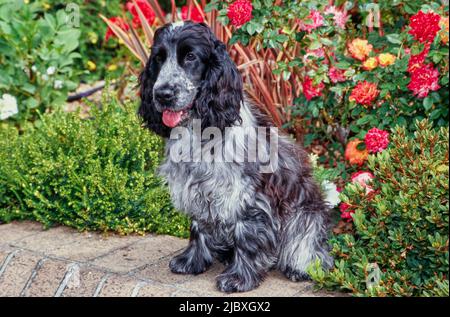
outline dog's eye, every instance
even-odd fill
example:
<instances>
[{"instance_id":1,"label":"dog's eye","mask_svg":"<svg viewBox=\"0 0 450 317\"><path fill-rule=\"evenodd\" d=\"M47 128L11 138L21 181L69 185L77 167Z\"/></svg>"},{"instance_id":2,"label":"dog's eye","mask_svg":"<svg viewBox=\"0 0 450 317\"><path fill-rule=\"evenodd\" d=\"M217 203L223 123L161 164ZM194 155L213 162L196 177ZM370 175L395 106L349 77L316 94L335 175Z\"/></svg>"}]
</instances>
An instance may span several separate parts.
<instances>
[{"instance_id":1,"label":"dog's eye","mask_svg":"<svg viewBox=\"0 0 450 317\"><path fill-rule=\"evenodd\" d=\"M161 54L157 54L155 57L155 59L156 63L161 64L164 60L164 56Z\"/></svg>"},{"instance_id":2,"label":"dog's eye","mask_svg":"<svg viewBox=\"0 0 450 317\"><path fill-rule=\"evenodd\" d=\"M187 53L185 57L185 60L188 61L192 61L196 59L196 58L195 54L194 54L190 52L191 53Z\"/></svg>"}]
</instances>

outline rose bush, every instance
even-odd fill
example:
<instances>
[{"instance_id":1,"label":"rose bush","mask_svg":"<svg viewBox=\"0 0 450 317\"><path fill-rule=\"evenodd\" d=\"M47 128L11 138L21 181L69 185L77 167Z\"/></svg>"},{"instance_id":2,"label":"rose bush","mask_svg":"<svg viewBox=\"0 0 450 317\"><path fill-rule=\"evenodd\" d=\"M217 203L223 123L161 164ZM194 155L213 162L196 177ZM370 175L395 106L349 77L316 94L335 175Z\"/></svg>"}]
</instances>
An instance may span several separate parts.
<instances>
[{"instance_id":1,"label":"rose bush","mask_svg":"<svg viewBox=\"0 0 450 317\"><path fill-rule=\"evenodd\" d=\"M411 134L414 129L413 120L427 117L435 127L448 125L448 83L449 79L448 44L448 6L437 2L407 1L398 1L393 5L391 1L379 0L376 4L369 1L348 2L340 1L333 2L317 0L304 2L288 1L256 0L252 2L251 20L235 28L231 42L251 43L261 49L273 48L279 51L278 57L274 64L274 73L282 75L286 81L295 76L292 90L296 98L292 104L283 105L283 111L289 114L283 126L305 132L304 143L321 155L320 161L339 168L345 174L353 170L347 170L349 162L343 159L344 148L355 145L350 140L364 139L366 132L372 128L385 129L398 125L405 126ZM211 7L219 10L224 24L234 24L228 17L242 1L212 1Z\"/></svg>"}]
</instances>

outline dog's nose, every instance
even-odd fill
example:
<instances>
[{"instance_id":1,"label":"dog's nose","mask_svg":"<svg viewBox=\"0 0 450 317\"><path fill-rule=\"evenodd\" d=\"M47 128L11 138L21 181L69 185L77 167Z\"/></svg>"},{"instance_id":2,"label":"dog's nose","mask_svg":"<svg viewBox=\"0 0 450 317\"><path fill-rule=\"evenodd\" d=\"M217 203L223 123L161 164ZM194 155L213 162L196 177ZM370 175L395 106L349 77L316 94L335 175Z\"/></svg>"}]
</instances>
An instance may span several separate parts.
<instances>
[{"instance_id":1,"label":"dog's nose","mask_svg":"<svg viewBox=\"0 0 450 317\"><path fill-rule=\"evenodd\" d=\"M176 95L176 92L174 87L170 86L163 86L165 87L158 88L155 92L155 97L159 103L164 104L170 103L171 102L175 99Z\"/></svg>"}]
</instances>

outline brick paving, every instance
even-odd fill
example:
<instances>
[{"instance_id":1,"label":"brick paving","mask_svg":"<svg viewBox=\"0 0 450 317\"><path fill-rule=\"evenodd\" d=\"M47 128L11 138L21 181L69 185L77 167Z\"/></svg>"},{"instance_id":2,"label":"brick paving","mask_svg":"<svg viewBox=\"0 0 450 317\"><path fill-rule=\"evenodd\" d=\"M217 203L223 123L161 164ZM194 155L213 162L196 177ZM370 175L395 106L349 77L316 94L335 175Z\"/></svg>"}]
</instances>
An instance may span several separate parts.
<instances>
[{"instance_id":1,"label":"brick paving","mask_svg":"<svg viewBox=\"0 0 450 317\"><path fill-rule=\"evenodd\" d=\"M285 296L292 297L315 296L338 296L340 294L314 291L312 282L293 283L277 272L272 272L260 287L250 292L231 294L220 293L215 287L215 277L225 268L217 262L206 272L197 276L172 274L168 267L169 260L187 246L187 240L165 235L125 236L87 232L81 233L69 228L62 226L43 231L41 224L26 221L0 225L0 296L95 297L148 297L237 296Z\"/></svg>"}]
</instances>

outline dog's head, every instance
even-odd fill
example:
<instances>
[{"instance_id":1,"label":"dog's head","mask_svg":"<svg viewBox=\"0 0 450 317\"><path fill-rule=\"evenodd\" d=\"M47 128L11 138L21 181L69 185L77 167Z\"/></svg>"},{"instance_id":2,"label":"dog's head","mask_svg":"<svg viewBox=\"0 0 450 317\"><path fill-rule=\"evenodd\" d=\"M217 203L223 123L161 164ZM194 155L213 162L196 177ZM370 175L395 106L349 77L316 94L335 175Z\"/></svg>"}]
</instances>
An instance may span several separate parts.
<instances>
[{"instance_id":1,"label":"dog's head","mask_svg":"<svg viewBox=\"0 0 450 317\"><path fill-rule=\"evenodd\" d=\"M193 119L201 119L203 127L215 126L221 129L231 125L240 120L239 111L243 97L241 77L235 65L230 58L223 43L218 40L206 24L187 21L164 25L156 31L150 57L140 76L140 89L141 103L138 114L143 117L148 128L165 137L169 137L171 128L185 124Z\"/></svg>"}]
</instances>

